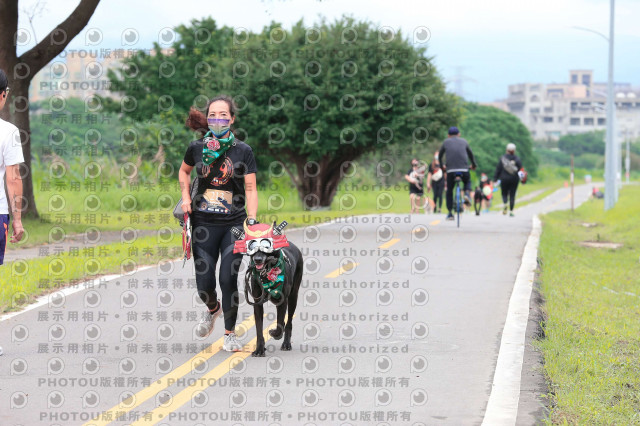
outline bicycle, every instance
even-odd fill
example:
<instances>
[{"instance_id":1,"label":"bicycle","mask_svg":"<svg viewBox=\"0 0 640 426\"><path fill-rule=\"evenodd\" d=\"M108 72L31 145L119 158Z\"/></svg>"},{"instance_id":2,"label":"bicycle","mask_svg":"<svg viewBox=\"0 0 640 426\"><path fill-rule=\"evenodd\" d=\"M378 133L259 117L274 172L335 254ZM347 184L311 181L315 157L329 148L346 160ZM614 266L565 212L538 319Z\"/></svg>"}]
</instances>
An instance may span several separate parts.
<instances>
[{"instance_id":1,"label":"bicycle","mask_svg":"<svg viewBox=\"0 0 640 426\"><path fill-rule=\"evenodd\" d=\"M456 173L455 182L455 204L457 219L457 226L459 229L460 223L461 198L461 191L460 187L462 180L462 174L458 172Z\"/></svg>"}]
</instances>

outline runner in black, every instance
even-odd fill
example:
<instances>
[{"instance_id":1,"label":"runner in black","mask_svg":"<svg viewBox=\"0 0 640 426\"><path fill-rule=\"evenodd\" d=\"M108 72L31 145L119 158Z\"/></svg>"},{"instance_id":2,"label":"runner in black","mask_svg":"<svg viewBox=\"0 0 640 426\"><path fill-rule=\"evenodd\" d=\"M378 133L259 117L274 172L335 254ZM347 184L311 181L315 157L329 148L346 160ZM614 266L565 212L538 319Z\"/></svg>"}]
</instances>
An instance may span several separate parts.
<instances>
[{"instance_id":1,"label":"runner in black","mask_svg":"<svg viewBox=\"0 0 640 426\"><path fill-rule=\"evenodd\" d=\"M512 143L509 143L506 148L506 153L502 156L498 162L494 176L494 181L500 181L502 197L504 205L503 215L507 215L507 209L509 209L510 215L511 217L515 216L513 212L515 204L515 198L517 189L520 179L517 172L523 167L520 158L515 155L516 146ZM507 200L509 203L507 206Z\"/></svg>"},{"instance_id":2,"label":"runner in black","mask_svg":"<svg viewBox=\"0 0 640 426\"><path fill-rule=\"evenodd\" d=\"M179 177L183 199L182 207L184 212L190 214L193 227L192 240L198 292L208 309L196 330L200 337L207 337L213 329L216 318L224 311L225 335L223 349L230 351L242 350L234 331L237 317L238 301L237 277L243 254L233 254L235 238L230 231L233 226L241 227L248 216L250 225L255 223L258 204L256 181L256 163L251 147L235 137L229 128L235 120L236 107L231 97L223 95L212 98L207 108L207 118L197 110L191 109L187 125L193 129L205 132L204 138L191 142L185 154ZM192 200L190 193L190 174L195 167L197 174L197 192ZM220 269L218 280L222 294L221 304L217 296L215 271L220 258Z\"/></svg>"}]
</instances>

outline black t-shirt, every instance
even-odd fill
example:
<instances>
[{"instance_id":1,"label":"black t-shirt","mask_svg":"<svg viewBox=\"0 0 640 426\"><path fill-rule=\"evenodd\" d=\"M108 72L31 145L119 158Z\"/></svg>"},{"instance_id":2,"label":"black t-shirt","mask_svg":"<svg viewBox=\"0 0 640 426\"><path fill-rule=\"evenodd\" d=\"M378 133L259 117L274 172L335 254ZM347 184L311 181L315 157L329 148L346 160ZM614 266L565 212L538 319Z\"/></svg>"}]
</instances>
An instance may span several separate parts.
<instances>
[{"instance_id":1,"label":"black t-shirt","mask_svg":"<svg viewBox=\"0 0 640 426\"><path fill-rule=\"evenodd\" d=\"M205 176L206 166L202 161L204 143L202 138L190 143L183 160L187 165L195 167L198 180L198 189L192 200L192 219L195 224L238 225L242 223L247 216L245 208L246 201L245 196L244 177L257 171L255 159L251 147L236 138L235 144L209 166L209 173Z\"/></svg>"},{"instance_id":2,"label":"black t-shirt","mask_svg":"<svg viewBox=\"0 0 640 426\"><path fill-rule=\"evenodd\" d=\"M442 171L442 175L440 179L436 180L433 175L439 170L441 170L441 167L439 163L437 164L434 162L429 163L428 171L432 176L432 185L437 184L444 183L444 170Z\"/></svg>"}]
</instances>

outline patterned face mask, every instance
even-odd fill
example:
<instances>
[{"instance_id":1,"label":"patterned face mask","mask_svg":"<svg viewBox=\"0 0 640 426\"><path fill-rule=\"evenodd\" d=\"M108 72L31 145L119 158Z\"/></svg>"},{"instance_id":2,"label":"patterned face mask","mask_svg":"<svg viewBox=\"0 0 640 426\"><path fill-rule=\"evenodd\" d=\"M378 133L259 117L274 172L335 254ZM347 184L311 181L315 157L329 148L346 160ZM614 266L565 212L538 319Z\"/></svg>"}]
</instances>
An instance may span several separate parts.
<instances>
[{"instance_id":1,"label":"patterned face mask","mask_svg":"<svg viewBox=\"0 0 640 426\"><path fill-rule=\"evenodd\" d=\"M230 120L226 119L208 118L207 120L209 129L216 138L219 138L225 135L229 131L230 127Z\"/></svg>"}]
</instances>

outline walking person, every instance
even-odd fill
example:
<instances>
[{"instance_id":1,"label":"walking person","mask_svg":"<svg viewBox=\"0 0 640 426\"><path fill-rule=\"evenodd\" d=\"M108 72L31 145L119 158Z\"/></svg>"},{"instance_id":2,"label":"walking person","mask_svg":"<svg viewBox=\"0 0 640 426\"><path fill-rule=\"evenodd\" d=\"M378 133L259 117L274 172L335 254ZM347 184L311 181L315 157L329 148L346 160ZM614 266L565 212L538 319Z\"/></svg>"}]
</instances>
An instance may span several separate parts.
<instances>
[{"instance_id":1,"label":"walking person","mask_svg":"<svg viewBox=\"0 0 640 426\"><path fill-rule=\"evenodd\" d=\"M433 195L434 209L436 213L440 213L442 205L445 186L445 180L446 180L444 171L441 166L439 160L439 154L437 151L434 156L434 160L430 163L427 178L427 186L428 190L433 190Z\"/></svg>"},{"instance_id":2,"label":"walking person","mask_svg":"<svg viewBox=\"0 0 640 426\"><path fill-rule=\"evenodd\" d=\"M513 209L514 211L516 193L520 178L517 172L522 169L522 163L519 157L515 156L516 145L510 142L506 147L506 153L502 155L497 164L493 180L495 182L499 182L501 187L501 192L504 205L503 216L509 211L511 217L514 216Z\"/></svg>"},{"instance_id":3,"label":"walking person","mask_svg":"<svg viewBox=\"0 0 640 426\"><path fill-rule=\"evenodd\" d=\"M458 128L454 126L449 128L448 133L449 137L444 141L438 155L440 162L445 165L447 187L446 190L446 206L448 211L447 220L454 220L453 209L453 193L455 186L455 180L458 175L462 178L465 202L469 207L471 203L469 194L471 189L469 169L475 170L476 165L473 153L469 146L469 142L460 137L460 132Z\"/></svg>"},{"instance_id":4,"label":"walking person","mask_svg":"<svg viewBox=\"0 0 640 426\"><path fill-rule=\"evenodd\" d=\"M9 226L11 222L12 232L9 242L14 243L20 242L24 234L24 229L21 221L22 201L22 193L23 189L19 166L24 160L21 141L19 131L16 126L0 118L0 265L4 264L4 257L9 231ZM0 68L0 111L5 107L10 89L8 85L8 79L4 71ZM8 200L5 195L5 174ZM0 347L0 356L3 352L2 347ZM6 275L6 271L1 274Z\"/></svg>"},{"instance_id":5,"label":"walking person","mask_svg":"<svg viewBox=\"0 0 640 426\"><path fill-rule=\"evenodd\" d=\"M206 131L203 138L191 142L185 154L179 174L179 180L183 197L182 208L185 213L189 213L193 227L192 238L197 290L207 309L196 329L197 336L206 337L212 332L217 318L224 312L225 335L223 349L227 351L238 351L242 349L235 333L235 328L239 301L237 281L242 254L233 254L235 238L231 232L232 227L242 227L246 218L249 225L257 223L258 195L256 185L256 161L250 146L236 138L230 129L236 118L236 107L232 98L226 95L221 95L212 99L208 104L205 115L194 109L190 110L187 126L197 131ZM197 189L192 200L190 190L190 174L195 167L197 175ZM216 289L218 283L223 297L219 301ZM217 280L215 272L219 260L220 268Z\"/></svg>"},{"instance_id":6,"label":"walking person","mask_svg":"<svg viewBox=\"0 0 640 426\"><path fill-rule=\"evenodd\" d=\"M409 188L411 208L411 213L419 213L420 206L426 211L426 206L429 204L427 199L423 200L424 194L424 178L426 170L426 165L421 165L419 161L414 158L411 162L411 167L404 177L409 183Z\"/></svg>"}]
</instances>

